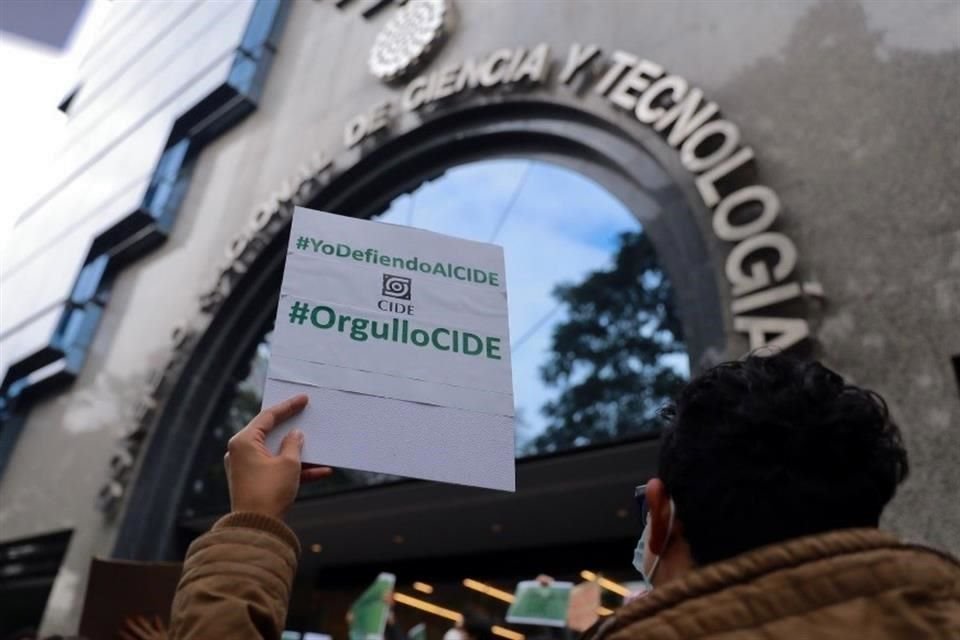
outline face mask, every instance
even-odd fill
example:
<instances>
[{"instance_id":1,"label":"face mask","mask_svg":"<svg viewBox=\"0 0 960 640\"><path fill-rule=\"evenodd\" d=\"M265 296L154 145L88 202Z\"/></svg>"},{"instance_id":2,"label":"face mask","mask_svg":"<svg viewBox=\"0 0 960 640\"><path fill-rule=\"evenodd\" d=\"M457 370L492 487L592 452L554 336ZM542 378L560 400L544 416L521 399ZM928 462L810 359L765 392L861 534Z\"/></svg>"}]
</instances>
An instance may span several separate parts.
<instances>
[{"instance_id":1,"label":"face mask","mask_svg":"<svg viewBox=\"0 0 960 640\"><path fill-rule=\"evenodd\" d=\"M641 574L648 590L652 589L653 585L652 581L659 564L660 559L660 555L656 554L651 554L655 557L648 575L645 570L645 564L647 541L649 534L649 515L642 533L634 552L633 563L634 568ZM668 528L664 545L664 549L669 541L674 521L675 513L675 507L671 497L670 504L670 514L668 524Z\"/></svg>"}]
</instances>

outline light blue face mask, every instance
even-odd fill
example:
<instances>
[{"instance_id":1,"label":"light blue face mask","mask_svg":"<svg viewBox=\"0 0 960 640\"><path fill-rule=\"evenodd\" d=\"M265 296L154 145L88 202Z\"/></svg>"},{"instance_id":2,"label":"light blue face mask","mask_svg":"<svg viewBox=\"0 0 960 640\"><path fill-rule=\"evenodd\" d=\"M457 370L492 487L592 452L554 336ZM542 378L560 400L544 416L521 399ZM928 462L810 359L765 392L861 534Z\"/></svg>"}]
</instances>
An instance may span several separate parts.
<instances>
[{"instance_id":1,"label":"light blue face mask","mask_svg":"<svg viewBox=\"0 0 960 640\"><path fill-rule=\"evenodd\" d=\"M646 554L647 541L649 534L649 514L643 530L634 552L633 563L634 568L640 573L648 591L654 588L652 581L659 564L661 555L653 554L654 558L649 574L644 570ZM674 502L671 497L670 504L670 514L664 548L669 541L674 522L675 512Z\"/></svg>"}]
</instances>

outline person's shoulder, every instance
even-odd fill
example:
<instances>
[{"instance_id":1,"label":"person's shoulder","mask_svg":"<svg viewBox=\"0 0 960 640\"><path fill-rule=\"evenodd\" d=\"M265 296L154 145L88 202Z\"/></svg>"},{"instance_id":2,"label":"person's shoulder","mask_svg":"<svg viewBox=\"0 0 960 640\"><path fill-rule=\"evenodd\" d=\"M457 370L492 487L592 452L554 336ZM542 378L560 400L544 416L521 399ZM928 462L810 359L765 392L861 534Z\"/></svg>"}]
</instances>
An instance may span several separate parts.
<instances>
[{"instance_id":1,"label":"person's shoulder","mask_svg":"<svg viewBox=\"0 0 960 640\"><path fill-rule=\"evenodd\" d=\"M937 600L960 605L960 564L948 554L917 545L904 544L894 536L873 529L851 529L804 537L760 548L695 570L624 606L591 634L592 639L710 636L748 627L759 629L788 623L795 638L816 631L817 610L839 612L840 624L849 617L842 613L852 602L860 612L883 606L899 607Z\"/></svg>"},{"instance_id":2,"label":"person's shoulder","mask_svg":"<svg viewBox=\"0 0 960 640\"><path fill-rule=\"evenodd\" d=\"M902 543L880 555L880 570L887 566L894 576L905 581L934 582L953 582L960 591L960 561L954 556L945 551L919 544Z\"/></svg>"},{"instance_id":3,"label":"person's shoulder","mask_svg":"<svg viewBox=\"0 0 960 640\"><path fill-rule=\"evenodd\" d=\"M904 543L894 535L874 529L846 529L791 540L757 550L729 561L729 566L737 569L740 578L750 577L746 582L761 583L770 588L794 588L798 579L806 587L800 591L816 595L818 585L838 599L846 596L855 597L862 593L898 589L907 584L948 584L960 589L960 562L948 553L920 545Z\"/></svg>"}]
</instances>

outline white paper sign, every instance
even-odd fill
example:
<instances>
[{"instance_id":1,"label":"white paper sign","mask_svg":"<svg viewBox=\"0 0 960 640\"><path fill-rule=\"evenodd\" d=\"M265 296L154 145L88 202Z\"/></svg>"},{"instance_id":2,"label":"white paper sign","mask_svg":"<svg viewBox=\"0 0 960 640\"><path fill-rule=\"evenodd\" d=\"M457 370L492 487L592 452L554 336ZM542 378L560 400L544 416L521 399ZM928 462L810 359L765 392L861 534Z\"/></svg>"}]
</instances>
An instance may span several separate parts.
<instances>
[{"instance_id":1,"label":"white paper sign","mask_svg":"<svg viewBox=\"0 0 960 640\"><path fill-rule=\"evenodd\" d=\"M306 411L270 434L266 443L275 451L283 434L295 427L305 431L304 462L511 491L515 489L514 452L514 419L504 262L502 248L417 229L297 208L294 214L273 337L264 395L265 407L302 392L311 397Z\"/></svg>"}]
</instances>

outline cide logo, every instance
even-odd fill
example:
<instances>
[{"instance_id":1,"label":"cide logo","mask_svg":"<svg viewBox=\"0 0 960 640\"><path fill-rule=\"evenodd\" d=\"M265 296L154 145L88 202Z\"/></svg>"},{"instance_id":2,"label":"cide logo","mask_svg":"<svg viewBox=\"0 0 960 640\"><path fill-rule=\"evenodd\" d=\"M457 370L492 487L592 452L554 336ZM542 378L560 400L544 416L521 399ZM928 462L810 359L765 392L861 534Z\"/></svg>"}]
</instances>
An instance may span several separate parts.
<instances>
[{"instance_id":1,"label":"cide logo","mask_svg":"<svg viewBox=\"0 0 960 640\"><path fill-rule=\"evenodd\" d=\"M383 273L382 279L382 288L381 295L386 298L391 298L395 300L380 299L377 306L380 310L394 313L413 316L414 305L393 301L396 300L411 300L412 292L412 278Z\"/></svg>"},{"instance_id":2,"label":"cide logo","mask_svg":"<svg viewBox=\"0 0 960 640\"><path fill-rule=\"evenodd\" d=\"M410 300L412 291L412 280L406 277L388 274L383 274L382 291L382 296L406 300Z\"/></svg>"}]
</instances>

